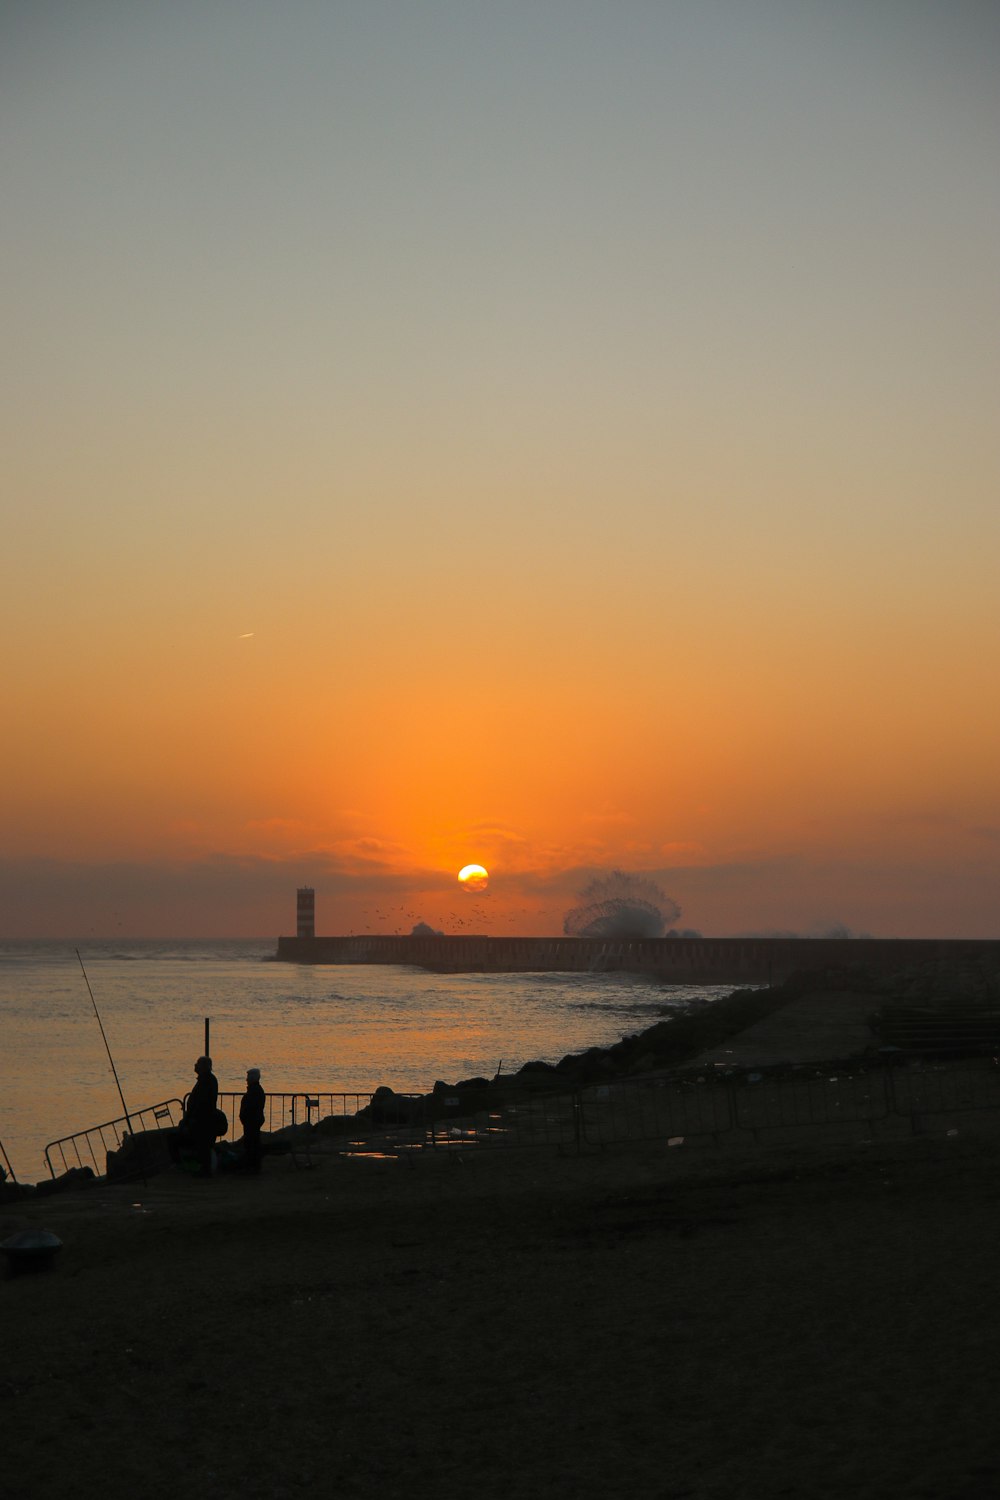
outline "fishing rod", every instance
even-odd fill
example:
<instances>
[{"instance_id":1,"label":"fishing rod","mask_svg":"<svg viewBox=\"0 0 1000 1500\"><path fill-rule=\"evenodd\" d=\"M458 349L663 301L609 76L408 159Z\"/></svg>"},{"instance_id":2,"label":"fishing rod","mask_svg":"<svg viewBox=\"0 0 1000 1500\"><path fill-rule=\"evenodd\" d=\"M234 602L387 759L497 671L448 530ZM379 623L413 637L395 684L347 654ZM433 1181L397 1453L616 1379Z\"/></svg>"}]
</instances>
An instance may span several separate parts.
<instances>
[{"instance_id":1,"label":"fishing rod","mask_svg":"<svg viewBox=\"0 0 1000 1500\"><path fill-rule=\"evenodd\" d=\"M104 1043L123 1109L125 1119L130 1135L136 1137L117 1071L89 979L79 949L75 949L76 955L80 964ZM145 1182L145 1170L141 1168ZM140 1159L142 1154L140 1147Z\"/></svg>"}]
</instances>

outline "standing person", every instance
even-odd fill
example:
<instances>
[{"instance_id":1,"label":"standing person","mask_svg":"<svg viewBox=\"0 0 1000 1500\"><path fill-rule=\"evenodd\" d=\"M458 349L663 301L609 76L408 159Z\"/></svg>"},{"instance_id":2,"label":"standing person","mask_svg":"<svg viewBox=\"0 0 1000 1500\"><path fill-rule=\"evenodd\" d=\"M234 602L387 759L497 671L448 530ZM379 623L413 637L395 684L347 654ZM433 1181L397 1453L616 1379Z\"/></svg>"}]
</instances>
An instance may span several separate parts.
<instances>
[{"instance_id":1,"label":"standing person","mask_svg":"<svg viewBox=\"0 0 1000 1500\"><path fill-rule=\"evenodd\" d=\"M242 1140L244 1155L244 1170L253 1175L259 1174L261 1169L261 1143L260 1136L265 1117L265 1093L260 1083L260 1070L255 1067L248 1069L246 1076L246 1091L240 1105L239 1116L243 1131Z\"/></svg>"},{"instance_id":2,"label":"standing person","mask_svg":"<svg viewBox=\"0 0 1000 1500\"><path fill-rule=\"evenodd\" d=\"M199 1162L199 1177L211 1177L212 1152L217 1134L218 1082L212 1070L212 1058L203 1055L194 1064L197 1080L189 1096L182 1128L190 1141Z\"/></svg>"}]
</instances>

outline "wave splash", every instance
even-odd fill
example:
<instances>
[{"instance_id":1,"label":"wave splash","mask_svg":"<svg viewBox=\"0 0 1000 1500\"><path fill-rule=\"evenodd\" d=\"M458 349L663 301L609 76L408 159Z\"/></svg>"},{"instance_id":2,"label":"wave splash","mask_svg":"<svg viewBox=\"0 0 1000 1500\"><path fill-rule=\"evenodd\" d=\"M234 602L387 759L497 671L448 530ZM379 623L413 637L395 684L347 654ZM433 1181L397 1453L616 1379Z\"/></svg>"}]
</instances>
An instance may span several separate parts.
<instances>
[{"instance_id":1,"label":"wave splash","mask_svg":"<svg viewBox=\"0 0 1000 1500\"><path fill-rule=\"evenodd\" d=\"M596 878L579 892L580 904L565 914L562 931L568 936L594 938L633 939L662 937L681 914L680 905L651 880L619 870L613 870L609 875Z\"/></svg>"}]
</instances>

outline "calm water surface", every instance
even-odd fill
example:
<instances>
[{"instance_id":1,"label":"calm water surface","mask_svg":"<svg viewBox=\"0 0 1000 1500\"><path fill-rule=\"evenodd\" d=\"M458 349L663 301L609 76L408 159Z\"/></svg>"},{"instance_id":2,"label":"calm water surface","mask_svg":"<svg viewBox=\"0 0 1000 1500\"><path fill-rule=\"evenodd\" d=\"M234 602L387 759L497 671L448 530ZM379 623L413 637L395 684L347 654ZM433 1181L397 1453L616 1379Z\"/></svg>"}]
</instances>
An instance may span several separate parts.
<instances>
[{"instance_id":1,"label":"calm water surface","mask_svg":"<svg viewBox=\"0 0 1000 1500\"><path fill-rule=\"evenodd\" d=\"M691 996L717 997L732 988L665 985L626 975L496 974L435 975L414 968L371 966L304 966L273 962L275 942L259 941L90 943L79 947L130 1111L188 1091L193 1081L193 1062L203 1049L205 1017L211 1017L211 1051L222 1090L242 1090L247 1066L260 1066L265 1090L282 1091L369 1091L383 1083L402 1091L427 1091L435 1081L514 1071L530 1058L555 1062L567 1053L610 1044L655 1022L664 1007L680 1005ZM119 1097L74 943L0 943L0 1136L18 1178L32 1182L47 1174L42 1153L48 1142L122 1115Z\"/></svg>"}]
</instances>

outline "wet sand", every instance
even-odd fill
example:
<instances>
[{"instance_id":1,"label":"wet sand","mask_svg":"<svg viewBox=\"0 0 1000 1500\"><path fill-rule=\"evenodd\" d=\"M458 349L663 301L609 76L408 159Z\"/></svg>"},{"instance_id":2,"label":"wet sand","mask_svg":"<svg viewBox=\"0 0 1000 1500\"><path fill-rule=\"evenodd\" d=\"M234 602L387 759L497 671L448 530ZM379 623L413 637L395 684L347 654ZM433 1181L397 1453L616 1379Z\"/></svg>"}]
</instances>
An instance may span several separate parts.
<instances>
[{"instance_id":1,"label":"wet sand","mask_svg":"<svg viewBox=\"0 0 1000 1500\"><path fill-rule=\"evenodd\" d=\"M319 1156L311 1169L272 1157L260 1179L157 1176L147 1187L98 1185L61 1196L0 1204L0 1228L49 1227L65 1241L52 1271L0 1279L5 1356L0 1376L5 1488L40 1499L208 1494L277 1500L308 1493L352 1496L464 1493L485 1497L732 1496L993 1497L1000 1491L1000 1442L995 1415L1000 1329L995 1288L1000 1202L1000 1136L991 1117L966 1117L960 1132L865 1144L804 1133L794 1146L630 1146L576 1158L541 1149L427 1155L409 1162Z\"/></svg>"}]
</instances>

